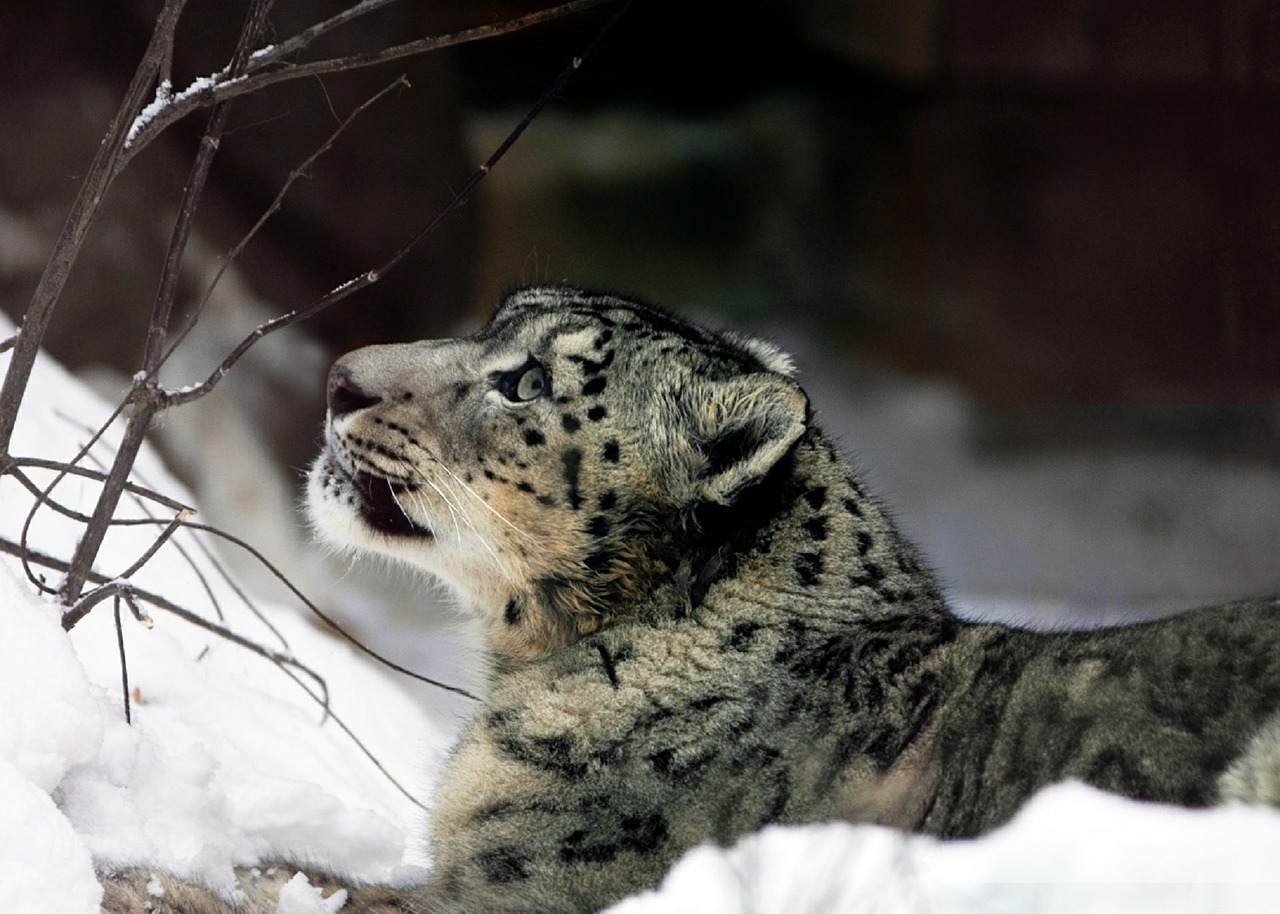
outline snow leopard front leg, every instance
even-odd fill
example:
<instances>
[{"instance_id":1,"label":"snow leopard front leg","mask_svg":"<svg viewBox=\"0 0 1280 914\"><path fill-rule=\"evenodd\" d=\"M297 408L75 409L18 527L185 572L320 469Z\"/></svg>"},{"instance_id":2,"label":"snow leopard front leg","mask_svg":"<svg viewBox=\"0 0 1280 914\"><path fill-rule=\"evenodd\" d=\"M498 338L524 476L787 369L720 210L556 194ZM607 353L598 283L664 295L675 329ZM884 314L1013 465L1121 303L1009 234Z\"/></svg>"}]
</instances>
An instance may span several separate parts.
<instances>
[{"instance_id":1,"label":"snow leopard front leg","mask_svg":"<svg viewBox=\"0 0 1280 914\"><path fill-rule=\"evenodd\" d=\"M655 887L681 853L706 840L724 844L768 821L788 820L794 790L786 741L776 725L785 704L779 687L737 677L719 661L704 626L672 624L659 631L625 626L591 636L563 651L557 660L506 677L471 723L445 768L432 810L429 841L434 867L425 911L546 912L592 912L635 892Z\"/></svg>"}]
</instances>

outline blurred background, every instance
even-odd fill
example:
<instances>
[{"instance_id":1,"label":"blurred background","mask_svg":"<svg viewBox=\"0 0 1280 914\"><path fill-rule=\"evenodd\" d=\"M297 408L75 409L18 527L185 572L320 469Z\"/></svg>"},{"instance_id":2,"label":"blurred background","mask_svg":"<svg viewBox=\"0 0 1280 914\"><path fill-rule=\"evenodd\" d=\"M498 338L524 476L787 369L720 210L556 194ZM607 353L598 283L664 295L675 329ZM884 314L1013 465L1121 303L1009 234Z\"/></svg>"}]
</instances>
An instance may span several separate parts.
<instances>
[{"instance_id":1,"label":"blurred background","mask_svg":"<svg viewBox=\"0 0 1280 914\"><path fill-rule=\"evenodd\" d=\"M627 290L703 319L755 329L793 349L822 418L920 541L967 612L1011 615L1044 624L1107 621L1280 586L1280 6L1260 0L1024 3L1011 0L756 0L713 12L670 0L639 0L471 199L384 281L265 347L214 395L170 418L162 442L215 521L250 533L294 575L317 575L293 506L323 418L323 372L334 355L363 343L452 334L481 320L500 292L522 282L552 280ZM209 319L167 371L172 384L198 380L261 319L303 304L384 259L436 212L613 12L612 4L526 32L364 70L281 85L240 100L211 177L184 277L184 307L198 302L221 259L272 200L286 177L356 105L403 72L412 83L370 109L313 168L215 292ZM53 1L0 7L0 305L20 318L83 173L147 42L158 0ZM47 339L53 354L116 397L136 369L177 200L207 114L178 123L126 169L103 210ZM331 35L307 57L368 50L552 5L542 0L481 0L468 4L396 3ZM240 26L241 6L190 0L177 36L175 87L223 66ZM268 41L283 38L347 5L319 0L278 0Z\"/></svg>"}]
</instances>

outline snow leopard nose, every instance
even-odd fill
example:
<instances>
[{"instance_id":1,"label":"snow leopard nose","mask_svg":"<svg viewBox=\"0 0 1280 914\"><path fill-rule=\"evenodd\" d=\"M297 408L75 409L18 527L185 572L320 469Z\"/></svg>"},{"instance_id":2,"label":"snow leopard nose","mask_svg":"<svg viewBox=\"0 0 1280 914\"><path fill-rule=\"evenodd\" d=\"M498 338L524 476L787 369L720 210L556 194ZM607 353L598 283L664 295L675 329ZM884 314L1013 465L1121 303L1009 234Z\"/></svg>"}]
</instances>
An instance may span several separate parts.
<instances>
[{"instance_id":1,"label":"snow leopard nose","mask_svg":"<svg viewBox=\"0 0 1280 914\"><path fill-rule=\"evenodd\" d=\"M327 391L328 408L331 416L339 416L355 412L379 403L382 398L365 393L353 380L349 371L340 361L332 367L328 376Z\"/></svg>"}]
</instances>

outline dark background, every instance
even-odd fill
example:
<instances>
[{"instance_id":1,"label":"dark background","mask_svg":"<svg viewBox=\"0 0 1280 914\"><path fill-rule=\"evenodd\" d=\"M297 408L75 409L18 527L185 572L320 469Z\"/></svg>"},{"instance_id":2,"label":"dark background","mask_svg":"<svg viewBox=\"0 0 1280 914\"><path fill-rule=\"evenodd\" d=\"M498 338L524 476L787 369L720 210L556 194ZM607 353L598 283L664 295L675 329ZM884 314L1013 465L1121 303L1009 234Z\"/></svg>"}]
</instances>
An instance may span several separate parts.
<instances>
[{"instance_id":1,"label":"dark background","mask_svg":"<svg viewBox=\"0 0 1280 914\"><path fill-rule=\"evenodd\" d=\"M1280 6L1256 1L1020 4L1011 0L774 0L721 7L636 0L586 64L462 208L382 282L255 350L210 397L168 415L157 439L213 521L245 535L340 609L350 598L327 584L293 506L322 425L324 367L337 353L366 343L447 334L480 320L502 290L527 280L559 280L626 290L713 321L747 324L793 348L824 421L960 594L1014 595L1020 613L1041 602L1145 612L1275 588L1280 519L1280 275ZM199 381L257 322L305 303L384 260L445 204L615 9L609 5L526 32L361 71L284 84L239 100L213 169L181 280L179 317L189 314L225 255L266 208L288 175L360 103L404 73L411 82L370 109L292 190L283 209L235 264L165 381ZM16 318L24 310L80 181L148 39L159 1L55 2L0 4L0 305ZM178 200L208 113L178 123L131 163L106 199L45 342L56 356L117 398L139 366L145 330ZM396 3L333 34L308 57L369 50L546 6L546 2ZM223 66L240 27L242 5L190 0L178 32L174 88ZM344 8L344 2L277 0L269 42ZM332 579L367 595L344 564Z\"/></svg>"},{"instance_id":2,"label":"dark background","mask_svg":"<svg viewBox=\"0 0 1280 914\"><path fill-rule=\"evenodd\" d=\"M1001 0L755 1L724 10L652 0L635 3L559 98L468 203L385 281L313 322L309 329L331 353L370 341L442 334L482 313L501 290L524 280L550 279L623 288L683 309L745 322L785 319L811 327L847 356L959 382L986 408L979 434L995 450L1105 441L1225 453L1275 464L1280 454L1280 6L1251 0L1030 4ZM239 264L249 287L271 312L298 306L384 258L439 208L613 10L611 5L524 33L362 71L287 84L244 99L216 164L198 228L209 258L230 248L274 196L285 176L362 100L403 72L413 83L373 109L309 174ZM158 2L61 2L4 4L0 21L0 304L20 316L82 173L144 47ZM47 340L55 354L76 368L105 361L128 375L135 370L172 213L206 114L183 121L129 166L105 207ZM370 49L547 5L511 1L456 5L397 3L327 38L311 55ZM216 69L227 57L244 12L235 5L191 0L177 39L175 85ZM286 36L344 4L281 0L271 14L273 36ZM316 399L298 408L313 428L322 408ZM184 285L188 307L204 289L194 278Z\"/></svg>"}]
</instances>

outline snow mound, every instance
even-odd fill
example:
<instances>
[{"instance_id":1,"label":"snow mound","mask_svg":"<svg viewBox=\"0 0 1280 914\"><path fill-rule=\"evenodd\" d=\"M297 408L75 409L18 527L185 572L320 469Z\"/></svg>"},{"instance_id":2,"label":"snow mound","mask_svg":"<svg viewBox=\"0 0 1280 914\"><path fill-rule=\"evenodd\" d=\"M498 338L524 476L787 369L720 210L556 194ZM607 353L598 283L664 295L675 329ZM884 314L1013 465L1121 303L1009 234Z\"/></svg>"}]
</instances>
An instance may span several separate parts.
<instances>
[{"instance_id":1,"label":"snow mound","mask_svg":"<svg viewBox=\"0 0 1280 914\"><path fill-rule=\"evenodd\" d=\"M659 889L614 905L611 914L715 911L722 914L829 914L866 911L881 914L985 914L1032 911L1042 914L1177 912L1183 914L1280 911L1280 816L1271 810L1239 807L1192 811L1128 801L1075 782L1044 789L1006 826L981 839L949 842L875 827L841 824L767 828L728 849L703 846L689 853L672 869Z\"/></svg>"},{"instance_id":2,"label":"snow mound","mask_svg":"<svg viewBox=\"0 0 1280 914\"><path fill-rule=\"evenodd\" d=\"M452 722L433 720L387 674L311 623L295 606L254 598L261 620L241 601L190 531L181 531L135 578L136 583L323 676L323 684L297 666L281 666L160 609L149 609L155 627L149 629L122 612L133 721L125 722L120 662L110 599L98 604L70 633L62 631L60 604L39 592L15 558L0 557L0 603L7 628L0 642L0 692L7 706L0 723L0 910L19 912L96 912L101 892L92 869L141 866L198 880L229 893L234 887L233 867L280 855L334 867L366 879L400 878L421 856L412 837L421 831L423 797L421 769L437 766L451 739ZM110 410L48 359L38 362L14 439L14 454L68 460ZM125 569L151 544L159 526L113 528L95 567L110 579ZM67 558L81 533L78 523L48 509L35 513L27 539L40 553ZM0 536L16 542L33 503L30 493L8 477L0 480ZM188 504L189 497L149 451L142 454L133 479ZM71 478L55 488L54 497L76 511L91 511L97 484ZM113 430L85 466L109 460L117 433ZM405 792L376 767L339 723L347 725ZM34 564L30 572L56 586L61 574ZM123 512L142 517L146 507L126 500ZM291 890L291 910L305 911L299 890ZM34 468L27 471L42 486L53 477ZM165 519L173 515L153 505L150 512ZM329 713L317 700L327 691Z\"/></svg>"}]
</instances>

